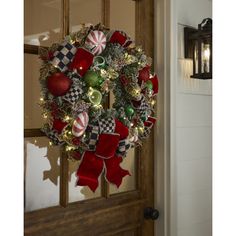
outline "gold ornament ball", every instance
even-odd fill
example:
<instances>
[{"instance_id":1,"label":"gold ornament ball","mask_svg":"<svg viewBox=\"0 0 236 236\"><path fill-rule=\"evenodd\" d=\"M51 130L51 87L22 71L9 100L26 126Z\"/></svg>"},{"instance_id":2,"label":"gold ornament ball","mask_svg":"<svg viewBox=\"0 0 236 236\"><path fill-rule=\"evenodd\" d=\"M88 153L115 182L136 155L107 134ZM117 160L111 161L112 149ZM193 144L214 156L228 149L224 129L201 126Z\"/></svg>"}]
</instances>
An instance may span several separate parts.
<instances>
[{"instance_id":1,"label":"gold ornament ball","mask_svg":"<svg viewBox=\"0 0 236 236\"><path fill-rule=\"evenodd\" d=\"M100 91L97 90L92 88L89 88L88 95L90 102L94 105L98 105L100 104L102 99L102 95Z\"/></svg>"}]
</instances>

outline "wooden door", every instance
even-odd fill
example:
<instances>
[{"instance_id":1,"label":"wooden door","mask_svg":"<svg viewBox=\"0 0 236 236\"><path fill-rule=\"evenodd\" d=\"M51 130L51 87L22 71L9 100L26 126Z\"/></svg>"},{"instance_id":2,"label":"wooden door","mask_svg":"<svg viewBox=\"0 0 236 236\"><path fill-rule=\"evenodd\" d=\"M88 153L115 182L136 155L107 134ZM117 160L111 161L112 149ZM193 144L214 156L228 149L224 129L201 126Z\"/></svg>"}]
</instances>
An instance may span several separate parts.
<instances>
[{"instance_id":1,"label":"wooden door","mask_svg":"<svg viewBox=\"0 0 236 236\"><path fill-rule=\"evenodd\" d=\"M51 235L72 235L90 236L107 235L145 235L150 236L154 235L154 226L153 221L144 218L144 208L153 207L154 195L154 167L153 132L143 146L130 153L122 165L132 173L132 177L125 177L121 188L117 189L105 182L103 175L100 179L100 188L93 194L87 187L73 187L74 171L78 167L78 163L67 159L65 152L56 147L49 147L47 139L39 129L42 122L39 108L36 104L40 96L39 92L38 73L39 68L38 53L39 46L48 46L65 35L70 31L77 31L80 23L96 23L101 22L112 29L122 29L135 38L136 44L142 45L147 55L153 57L153 39L154 35L153 8L153 0L95 0L25 0L25 45L24 49L25 55L25 141L25 235L36 235L44 236Z\"/></svg>"}]
</instances>

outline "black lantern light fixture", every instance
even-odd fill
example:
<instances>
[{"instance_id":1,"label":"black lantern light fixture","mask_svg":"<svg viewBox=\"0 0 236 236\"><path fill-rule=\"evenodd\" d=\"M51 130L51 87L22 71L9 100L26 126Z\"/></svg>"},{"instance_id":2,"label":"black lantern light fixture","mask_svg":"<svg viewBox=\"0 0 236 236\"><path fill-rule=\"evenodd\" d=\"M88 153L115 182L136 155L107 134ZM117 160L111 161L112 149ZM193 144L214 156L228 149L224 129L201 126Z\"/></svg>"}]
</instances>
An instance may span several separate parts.
<instances>
[{"instance_id":1,"label":"black lantern light fixture","mask_svg":"<svg viewBox=\"0 0 236 236\"><path fill-rule=\"evenodd\" d=\"M185 54L185 58L189 58L193 59L193 74L190 78L207 79L212 79L212 19L208 18L206 18L198 25L198 29L187 27L184 28L184 32Z\"/></svg>"}]
</instances>

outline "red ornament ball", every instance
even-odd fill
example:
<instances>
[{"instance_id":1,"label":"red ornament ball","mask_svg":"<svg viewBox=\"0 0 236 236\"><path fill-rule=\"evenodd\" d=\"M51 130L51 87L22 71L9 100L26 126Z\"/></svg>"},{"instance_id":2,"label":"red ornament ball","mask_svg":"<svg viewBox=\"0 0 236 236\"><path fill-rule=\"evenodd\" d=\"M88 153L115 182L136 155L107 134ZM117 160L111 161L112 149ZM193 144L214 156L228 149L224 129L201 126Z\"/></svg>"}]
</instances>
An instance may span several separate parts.
<instances>
[{"instance_id":1,"label":"red ornament ball","mask_svg":"<svg viewBox=\"0 0 236 236\"><path fill-rule=\"evenodd\" d=\"M81 143L81 142L80 138L76 137L75 136L72 140L72 143L77 146Z\"/></svg>"},{"instance_id":2,"label":"red ornament ball","mask_svg":"<svg viewBox=\"0 0 236 236\"><path fill-rule=\"evenodd\" d=\"M47 83L47 87L50 93L55 96L62 96L66 94L69 90L71 86L72 82L72 80L68 78L65 74L61 73L56 73L49 77L48 76Z\"/></svg>"}]
</instances>

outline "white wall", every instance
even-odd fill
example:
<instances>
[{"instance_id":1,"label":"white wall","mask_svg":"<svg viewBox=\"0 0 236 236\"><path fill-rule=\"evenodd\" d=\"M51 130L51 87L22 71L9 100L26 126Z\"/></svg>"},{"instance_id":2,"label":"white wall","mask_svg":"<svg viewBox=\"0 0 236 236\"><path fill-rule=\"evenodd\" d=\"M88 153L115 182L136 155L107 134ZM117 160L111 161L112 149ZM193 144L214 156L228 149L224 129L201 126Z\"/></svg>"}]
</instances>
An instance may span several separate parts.
<instances>
[{"instance_id":1,"label":"white wall","mask_svg":"<svg viewBox=\"0 0 236 236\"><path fill-rule=\"evenodd\" d=\"M175 193L176 199L176 236L209 236L212 234L211 227L211 204L212 186L211 182L212 168L212 111L211 80L204 81L192 79L190 77L192 65L192 60L185 60L183 53L184 48L183 35L183 29L185 25L195 26L207 17L211 17L211 8L212 2L209 0L176 0L176 13L172 16L176 18L177 43L173 45L177 45L176 53L172 53L176 56L176 72L174 76L175 82L175 88L170 95L175 96L174 112L175 122L173 127L171 127L175 142L174 143L175 172L176 180L175 179L176 189Z\"/></svg>"}]
</instances>

